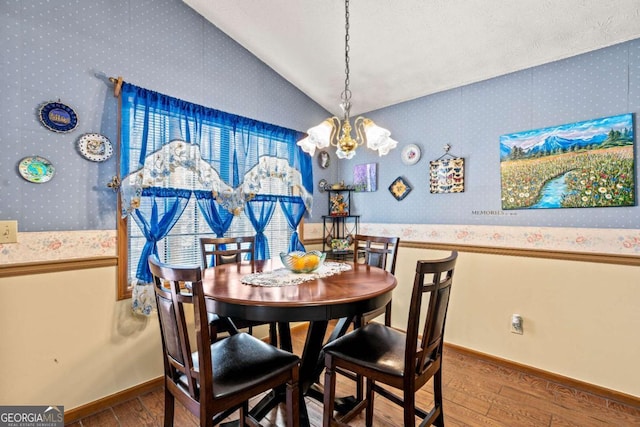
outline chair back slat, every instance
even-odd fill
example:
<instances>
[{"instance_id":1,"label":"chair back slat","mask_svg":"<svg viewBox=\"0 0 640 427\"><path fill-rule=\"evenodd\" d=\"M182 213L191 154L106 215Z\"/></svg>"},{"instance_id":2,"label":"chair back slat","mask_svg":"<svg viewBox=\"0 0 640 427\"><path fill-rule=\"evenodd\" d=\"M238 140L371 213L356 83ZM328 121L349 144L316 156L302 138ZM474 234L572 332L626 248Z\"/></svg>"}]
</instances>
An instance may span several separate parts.
<instances>
[{"instance_id":1,"label":"chair back slat","mask_svg":"<svg viewBox=\"0 0 640 427\"><path fill-rule=\"evenodd\" d=\"M150 269L154 279L154 290L155 294L163 346L165 374L177 385L185 389L193 400L200 401L201 378L212 378L201 374L205 370L212 371L209 344L203 346L201 343L209 343L209 332L202 288L202 274L199 266L170 266L159 261L156 255L151 255L148 261ZM198 367L194 366L186 316L187 310L192 311L196 327L196 340L198 349L203 355L204 362L200 361ZM205 328L198 327L204 321Z\"/></svg>"},{"instance_id":2,"label":"chair back slat","mask_svg":"<svg viewBox=\"0 0 640 427\"><path fill-rule=\"evenodd\" d=\"M392 274L395 274L397 255L397 251L399 243L399 237L393 237L371 236L358 234L354 236L354 262L359 262L359 257L364 256L364 262L368 265L386 269Z\"/></svg>"},{"instance_id":3,"label":"chair back slat","mask_svg":"<svg viewBox=\"0 0 640 427\"><path fill-rule=\"evenodd\" d=\"M362 256L365 264L388 270L391 274L395 274L398 249L400 239L397 237L391 237L375 236L356 234L354 237L354 254L353 263L359 263ZM383 314L384 314L384 321L387 326L391 326L391 301L385 306L354 318L354 326L358 327Z\"/></svg>"},{"instance_id":4,"label":"chair back slat","mask_svg":"<svg viewBox=\"0 0 640 427\"><path fill-rule=\"evenodd\" d=\"M248 260L253 265L255 258L255 236L242 236L240 237L232 237L214 238L204 237L200 238L200 245L202 260L202 268L212 267L212 266L230 263L238 263L244 260Z\"/></svg>"},{"instance_id":5,"label":"chair back slat","mask_svg":"<svg viewBox=\"0 0 640 427\"><path fill-rule=\"evenodd\" d=\"M419 261L417 262L408 320L406 340L407 350L405 365L408 369L415 369L415 374L419 376L425 373L425 367L432 366L432 362L437 360L441 357L444 332L454 270L458 254L457 251L453 251L450 256L439 260ZM421 335L419 335L419 324L424 321Z\"/></svg>"}]
</instances>

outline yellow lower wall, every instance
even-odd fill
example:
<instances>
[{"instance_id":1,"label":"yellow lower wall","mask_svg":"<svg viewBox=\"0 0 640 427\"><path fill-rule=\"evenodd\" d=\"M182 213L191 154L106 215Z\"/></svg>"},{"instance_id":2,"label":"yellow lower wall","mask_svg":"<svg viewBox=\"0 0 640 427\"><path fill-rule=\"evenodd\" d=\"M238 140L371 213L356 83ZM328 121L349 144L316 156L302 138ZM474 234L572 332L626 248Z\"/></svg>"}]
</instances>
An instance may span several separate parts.
<instances>
[{"instance_id":1,"label":"yellow lower wall","mask_svg":"<svg viewBox=\"0 0 640 427\"><path fill-rule=\"evenodd\" d=\"M640 267L471 253L460 253L455 275L446 328L445 341L453 344L627 394L640 397L640 371L637 367L640 354ZM416 260L443 256L449 253L400 247L396 272L399 284L394 294L392 317L394 326L402 327L405 323ZM515 312L523 317L524 335L510 333L510 319Z\"/></svg>"},{"instance_id":2,"label":"yellow lower wall","mask_svg":"<svg viewBox=\"0 0 640 427\"><path fill-rule=\"evenodd\" d=\"M640 397L640 371L636 368L640 355L640 284L638 267L470 253L461 253L456 273L445 339L451 343L634 396ZM131 315L129 300L115 302L116 266L92 269L4 278L0 278L0 319L2 323L0 347L3 362L0 366L0 404L62 404L69 410L159 377L163 373L157 319ZM393 298L393 323L400 328L406 323L407 303L417 260L440 256L446 252L400 247L397 271L399 285ZM511 313L520 313L524 319L524 336L509 333Z\"/></svg>"},{"instance_id":3,"label":"yellow lower wall","mask_svg":"<svg viewBox=\"0 0 640 427\"><path fill-rule=\"evenodd\" d=\"M0 336L0 352L2 360L0 364L0 405L13 404L63 405L68 410L113 394L162 375L161 345L157 318L131 315L130 300L116 302L116 267L101 268L55 273L0 278L0 321L2 325Z\"/></svg>"}]
</instances>

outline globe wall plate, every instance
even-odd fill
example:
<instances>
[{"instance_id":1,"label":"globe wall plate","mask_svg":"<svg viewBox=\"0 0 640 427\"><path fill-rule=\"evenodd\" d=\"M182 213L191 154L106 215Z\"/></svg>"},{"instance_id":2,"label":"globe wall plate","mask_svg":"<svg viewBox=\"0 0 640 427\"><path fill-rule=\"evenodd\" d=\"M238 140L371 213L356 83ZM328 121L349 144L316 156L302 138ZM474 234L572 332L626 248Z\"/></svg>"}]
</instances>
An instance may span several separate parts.
<instances>
[{"instance_id":1,"label":"globe wall plate","mask_svg":"<svg viewBox=\"0 0 640 427\"><path fill-rule=\"evenodd\" d=\"M50 181L55 172L54 166L45 158L38 156L29 156L31 157L26 157L21 160L18 166L19 171L22 177L26 180L33 183L44 183Z\"/></svg>"},{"instance_id":2,"label":"globe wall plate","mask_svg":"<svg viewBox=\"0 0 640 427\"><path fill-rule=\"evenodd\" d=\"M113 153L113 148L111 143L108 138L100 134L95 133L83 134L78 141L78 148L81 154L87 159L96 162L101 162L110 158Z\"/></svg>"},{"instance_id":3,"label":"globe wall plate","mask_svg":"<svg viewBox=\"0 0 640 427\"><path fill-rule=\"evenodd\" d=\"M70 107L60 102L47 102L40 107L38 115L41 122L46 128L52 131L62 133L70 132L76 128L78 124L78 117L74 110Z\"/></svg>"}]
</instances>

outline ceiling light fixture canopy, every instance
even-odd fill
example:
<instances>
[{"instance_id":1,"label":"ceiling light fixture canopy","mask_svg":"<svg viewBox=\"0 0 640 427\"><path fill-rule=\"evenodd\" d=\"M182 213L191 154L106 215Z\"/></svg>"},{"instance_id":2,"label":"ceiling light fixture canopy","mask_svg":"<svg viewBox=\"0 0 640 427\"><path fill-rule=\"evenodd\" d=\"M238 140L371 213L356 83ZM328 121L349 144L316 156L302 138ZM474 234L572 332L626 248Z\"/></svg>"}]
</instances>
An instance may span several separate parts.
<instances>
[{"instance_id":1,"label":"ceiling light fixture canopy","mask_svg":"<svg viewBox=\"0 0 640 427\"><path fill-rule=\"evenodd\" d=\"M316 149L323 149L332 146L336 147L336 156L341 159L353 159L357 147L366 143L367 147L378 151L380 156L388 154L389 151L397 146L397 142L390 137L390 131L378 126L370 119L360 116L354 120L355 140L352 136L352 127L350 122L351 96L349 75L350 71L349 66L349 0L345 0L345 85L344 90L341 94L341 101L340 106L343 113L342 120L335 116L326 119L318 125L307 130L308 136L297 142L303 150L313 156Z\"/></svg>"}]
</instances>

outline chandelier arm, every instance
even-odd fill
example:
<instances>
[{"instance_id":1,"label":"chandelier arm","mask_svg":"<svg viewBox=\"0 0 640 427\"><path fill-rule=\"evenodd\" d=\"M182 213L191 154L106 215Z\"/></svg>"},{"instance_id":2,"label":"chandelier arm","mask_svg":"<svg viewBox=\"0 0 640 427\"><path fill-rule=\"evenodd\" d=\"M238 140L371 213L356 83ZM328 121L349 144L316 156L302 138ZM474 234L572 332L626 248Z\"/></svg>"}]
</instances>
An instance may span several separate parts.
<instances>
[{"instance_id":1,"label":"chandelier arm","mask_svg":"<svg viewBox=\"0 0 640 427\"><path fill-rule=\"evenodd\" d=\"M367 138L364 125L365 125L365 118L361 116L360 116L355 119L354 123L354 127L356 132L356 140L358 143L358 145L366 144L367 142Z\"/></svg>"},{"instance_id":2,"label":"chandelier arm","mask_svg":"<svg viewBox=\"0 0 640 427\"><path fill-rule=\"evenodd\" d=\"M338 135L340 134L341 128L341 122L339 118L335 116L334 116L329 119L326 119L330 121L332 126L329 139L330 144L337 147L339 143L339 140Z\"/></svg>"}]
</instances>

